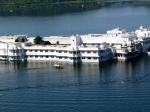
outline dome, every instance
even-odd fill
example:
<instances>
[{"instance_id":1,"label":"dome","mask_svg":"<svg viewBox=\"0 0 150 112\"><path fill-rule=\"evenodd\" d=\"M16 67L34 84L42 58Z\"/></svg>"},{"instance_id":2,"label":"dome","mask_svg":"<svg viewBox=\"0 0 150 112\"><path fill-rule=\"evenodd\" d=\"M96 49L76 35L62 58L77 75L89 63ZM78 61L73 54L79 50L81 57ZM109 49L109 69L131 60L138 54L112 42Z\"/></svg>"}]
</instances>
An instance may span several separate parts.
<instances>
[{"instance_id":1,"label":"dome","mask_svg":"<svg viewBox=\"0 0 150 112\"><path fill-rule=\"evenodd\" d=\"M141 24L140 29L143 29L143 26Z\"/></svg>"}]
</instances>

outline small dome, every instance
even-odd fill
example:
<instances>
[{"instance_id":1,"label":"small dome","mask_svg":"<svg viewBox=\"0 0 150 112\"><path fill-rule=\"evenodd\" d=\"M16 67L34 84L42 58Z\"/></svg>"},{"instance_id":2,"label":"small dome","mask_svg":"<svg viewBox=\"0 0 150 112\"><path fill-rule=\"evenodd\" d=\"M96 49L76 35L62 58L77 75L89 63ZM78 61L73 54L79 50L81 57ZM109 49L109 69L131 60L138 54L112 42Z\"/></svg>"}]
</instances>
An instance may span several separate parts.
<instances>
[{"instance_id":1,"label":"small dome","mask_svg":"<svg viewBox=\"0 0 150 112\"><path fill-rule=\"evenodd\" d=\"M140 29L143 29L143 26L141 24Z\"/></svg>"}]
</instances>

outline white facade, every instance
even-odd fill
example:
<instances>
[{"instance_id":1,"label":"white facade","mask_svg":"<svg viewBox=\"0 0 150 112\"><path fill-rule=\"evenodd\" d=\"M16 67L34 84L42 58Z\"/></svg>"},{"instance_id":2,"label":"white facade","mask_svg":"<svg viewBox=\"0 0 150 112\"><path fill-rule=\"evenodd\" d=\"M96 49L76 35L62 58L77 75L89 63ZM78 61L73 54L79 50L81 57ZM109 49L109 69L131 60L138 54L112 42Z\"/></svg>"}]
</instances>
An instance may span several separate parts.
<instances>
[{"instance_id":1,"label":"white facade","mask_svg":"<svg viewBox=\"0 0 150 112\"><path fill-rule=\"evenodd\" d=\"M59 42L59 44L70 44L70 37L68 36L51 36L47 37L44 37L43 40L46 41L50 41L52 45L53 44L57 44L55 43Z\"/></svg>"},{"instance_id":2,"label":"white facade","mask_svg":"<svg viewBox=\"0 0 150 112\"><path fill-rule=\"evenodd\" d=\"M4 60L9 61L14 60L12 61L20 60L24 60L24 55L25 57L24 50L23 45L22 45L19 43L0 43L0 60Z\"/></svg>"},{"instance_id":3,"label":"white facade","mask_svg":"<svg viewBox=\"0 0 150 112\"><path fill-rule=\"evenodd\" d=\"M150 29L145 29L147 28L140 27L140 29L139 29L134 32L127 32L118 28L112 30L108 30L106 34L95 34L79 35L75 35L68 37L60 36L56 36L44 37L43 40L46 41L50 41L52 45L33 45L34 43L34 37L28 39L26 35L2 36L0 38L0 60L32 60L36 60L55 61L76 62L98 62L105 61L113 59L126 60L135 57L139 55L139 53L144 53L149 51L150 49ZM16 39L20 40L18 41L20 42L15 42ZM22 42L22 38L24 41L26 42Z\"/></svg>"},{"instance_id":4,"label":"white facade","mask_svg":"<svg viewBox=\"0 0 150 112\"><path fill-rule=\"evenodd\" d=\"M150 52L150 28L145 28L142 26L137 30L135 32L138 38L138 41L141 43L142 47L142 52L145 53Z\"/></svg>"},{"instance_id":5,"label":"white facade","mask_svg":"<svg viewBox=\"0 0 150 112\"><path fill-rule=\"evenodd\" d=\"M28 46L24 47L25 51L25 58L28 60L42 60L57 61L74 62L96 62L105 61L111 59L112 59L112 53L110 48L103 48L103 49L95 47L87 47L63 46L62 45L56 46L39 46L35 45L33 46Z\"/></svg>"},{"instance_id":6,"label":"white facade","mask_svg":"<svg viewBox=\"0 0 150 112\"><path fill-rule=\"evenodd\" d=\"M23 42L21 41L25 42L29 40L27 40L27 35L7 35L5 36L0 36L0 42L15 42L16 39L18 39L18 42Z\"/></svg>"}]
</instances>

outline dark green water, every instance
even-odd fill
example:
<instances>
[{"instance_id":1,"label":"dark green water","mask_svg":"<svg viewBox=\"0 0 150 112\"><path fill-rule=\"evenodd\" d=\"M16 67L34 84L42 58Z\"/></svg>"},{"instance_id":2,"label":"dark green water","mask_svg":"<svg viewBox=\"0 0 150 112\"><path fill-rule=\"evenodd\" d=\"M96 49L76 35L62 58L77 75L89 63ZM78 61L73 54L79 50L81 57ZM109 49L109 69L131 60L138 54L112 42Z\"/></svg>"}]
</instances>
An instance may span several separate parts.
<instances>
[{"instance_id":1,"label":"dark green water","mask_svg":"<svg viewBox=\"0 0 150 112\"><path fill-rule=\"evenodd\" d=\"M136 60L125 62L115 61L107 62L99 64L87 64L75 65L62 63L65 69L57 70L53 68L53 62L39 62L17 63L10 63L0 62L0 112L70 112L128 112L141 112L139 111L150 112L150 106L149 108L150 100L150 58L149 56L145 56ZM103 33L107 30L117 27L125 28L129 31L133 31L141 25L148 27L150 26L149 17L150 19L150 7L134 7L125 5L120 7L116 6L90 11L78 13L68 14L50 17L34 17L14 16L0 17L0 35L9 34L29 34L29 36L33 36L40 35L44 36L55 35L64 35L96 33Z\"/></svg>"}]
</instances>

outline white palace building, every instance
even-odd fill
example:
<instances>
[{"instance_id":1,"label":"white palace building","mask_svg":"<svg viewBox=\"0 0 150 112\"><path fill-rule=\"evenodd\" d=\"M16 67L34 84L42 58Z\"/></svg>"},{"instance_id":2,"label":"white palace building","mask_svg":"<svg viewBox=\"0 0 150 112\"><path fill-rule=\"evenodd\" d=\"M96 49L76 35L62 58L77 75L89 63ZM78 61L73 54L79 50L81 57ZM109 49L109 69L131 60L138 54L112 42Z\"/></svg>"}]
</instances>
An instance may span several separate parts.
<instances>
[{"instance_id":1,"label":"white palace building","mask_svg":"<svg viewBox=\"0 0 150 112\"><path fill-rule=\"evenodd\" d=\"M20 60L25 61L37 60L41 61L42 60L49 61L53 61L76 62L98 62L116 59L121 60L126 60L139 56L139 54L148 53L150 50L150 28L143 28L142 25L139 29L134 32L126 32L126 31L119 28L114 29L112 30L108 30L106 34L95 34L79 35L67 36L69 37L63 36L55 36L43 37L43 41L48 41L52 44L50 45L34 45L34 41L35 37L28 37L25 35L18 35L0 36L0 60L11 61L18 61ZM18 42L15 42L16 39L18 39ZM60 42L57 45L56 42Z\"/></svg>"}]
</instances>

